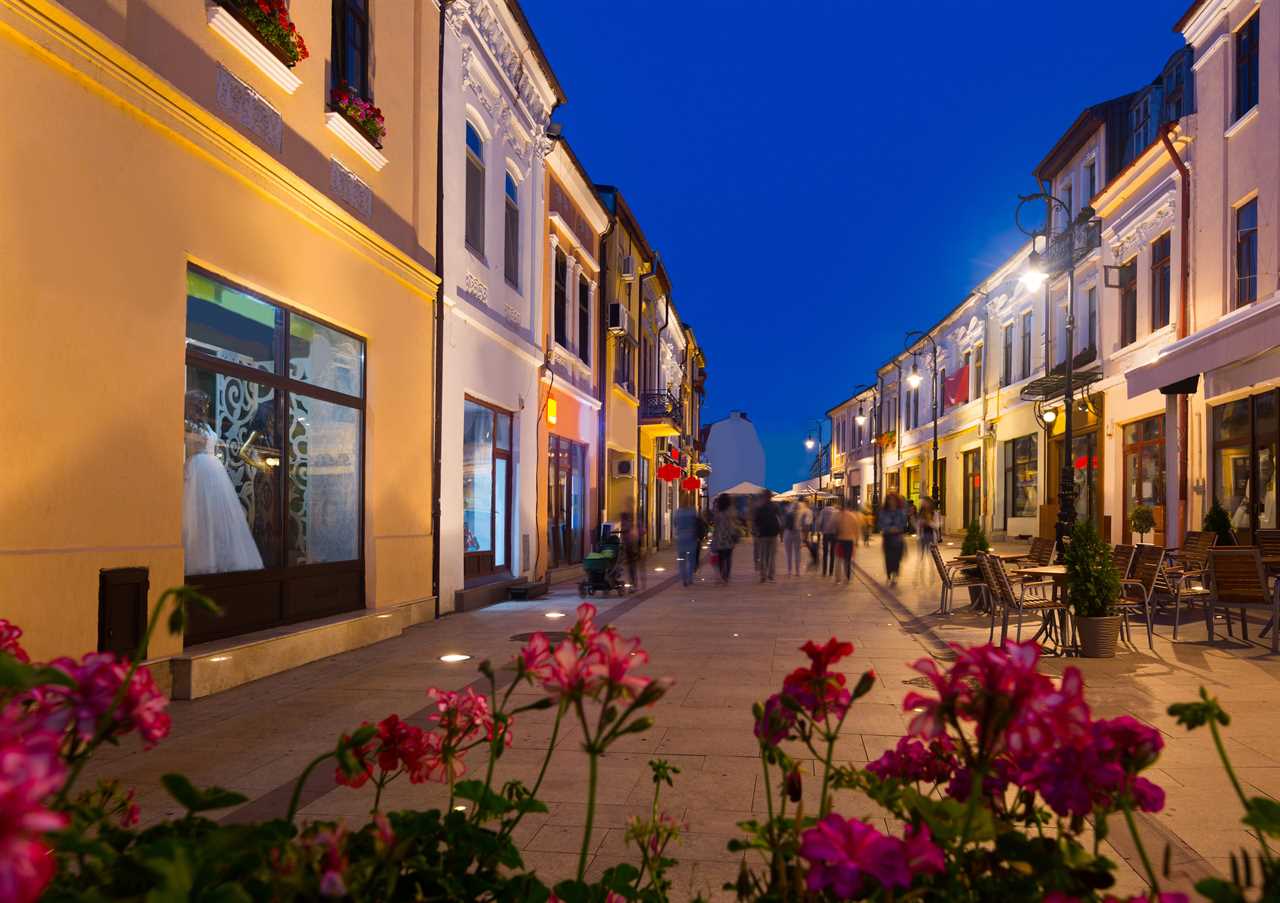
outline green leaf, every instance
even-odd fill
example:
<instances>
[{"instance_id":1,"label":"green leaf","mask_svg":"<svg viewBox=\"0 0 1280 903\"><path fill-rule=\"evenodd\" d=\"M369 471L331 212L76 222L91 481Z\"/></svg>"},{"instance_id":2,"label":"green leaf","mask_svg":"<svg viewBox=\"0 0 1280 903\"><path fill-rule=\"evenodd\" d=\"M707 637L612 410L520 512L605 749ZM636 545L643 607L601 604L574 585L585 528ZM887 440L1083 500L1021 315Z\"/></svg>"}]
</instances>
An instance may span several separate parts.
<instances>
[{"instance_id":1,"label":"green leaf","mask_svg":"<svg viewBox=\"0 0 1280 903\"><path fill-rule=\"evenodd\" d=\"M144 862L145 867L157 877L157 884L146 894L145 903L186 903L190 900L193 887L193 870L187 849L179 843L172 841L157 845L156 851L161 855L150 856Z\"/></svg>"},{"instance_id":2,"label":"green leaf","mask_svg":"<svg viewBox=\"0 0 1280 903\"><path fill-rule=\"evenodd\" d=\"M501 795L488 788L483 781L473 779L460 782L454 787L454 793L457 798L475 803L480 820L502 815L511 811L517 807ZM538 801L530 799L531 804L541 805Z\"/></svg>"},{"instance_id":3,"label":"green leaf","mask_svg":"<svg viewBox=\"0 0 1280 903\"><path fill-rule=\"evenodd\" d=\"M1248 801L1244 823L1274 837L1280 837L1280 803L1268 797L1253 797Z\"/></svg>"},{"instance_id":4,"label":"green leaf","mask_svg":"<svg viewBox=\"0 0 1280 903\"><path fill-rule=\"evenodd\" d=\"M169 773L162 776L161 782L174 799L184 806L190 814L231 807L247 801L247 797L239 793L215 786L201 790L195 787L183 774Z\"/></svg>"},{"instance_id":5,"label":"green leaf","mask_svg":"<svg viewBox=\"0 0 1280 903\"><path fill-rule=\"evenodd\" d=\"M8 653L0 653L0 688L21 692L38 686L51 684L74 688L77 684L69 675L57 668L46 667L24 663Z\"/></svg>"},{"instance_id":6,"label":"green leaf","mask_svg":"<svg viewBox=\"0 0 1280 903\"><path fill-rule=\"evenodd\" d=\"M1195 884L1196 891L1213 903L1243 903L1245 897L1240 888L1226 881L1215 877L1202 879Z\"/></svg>"},{"instance_id":7,"label":"green leaf","mask_svg":"<svg viewBox=\"0 0 1280 903\"><path fill-rule=\"evenodd\" d=\"M1200 689L1200 701L1196 702L1176 703L1169 706L1167 711L1177 722L1189 730L1193 730L1215 721L1222 726L1230 725L1230 717L1221 707L1215 697L1210 696L1203 685Z\"/></svg>"}]
</instances>

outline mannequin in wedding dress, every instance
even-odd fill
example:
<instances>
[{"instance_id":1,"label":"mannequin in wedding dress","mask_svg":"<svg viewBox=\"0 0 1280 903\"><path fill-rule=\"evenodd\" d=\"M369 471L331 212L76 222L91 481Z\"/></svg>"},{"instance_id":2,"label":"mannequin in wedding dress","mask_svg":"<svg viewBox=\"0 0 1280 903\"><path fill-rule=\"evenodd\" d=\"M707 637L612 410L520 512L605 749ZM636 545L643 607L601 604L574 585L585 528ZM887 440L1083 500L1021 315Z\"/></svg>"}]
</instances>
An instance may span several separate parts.
<instances>
[{"instance_id":1,"label":"mannequin in wedding dress","mask_svg":"<svg viewBox=\"0 0 1280 903\"><path fill-rule=\"evenodd\" d=\"M183 521L183 544L185 555L185 572L191 575L256 570L263 568L262 558L249 528L246 515L223 463L216 455L218 436L209 422L209 397L204 391L192 390L186 396L185 444L187 457L184 472Z\"/></svg>"}]
</instances>

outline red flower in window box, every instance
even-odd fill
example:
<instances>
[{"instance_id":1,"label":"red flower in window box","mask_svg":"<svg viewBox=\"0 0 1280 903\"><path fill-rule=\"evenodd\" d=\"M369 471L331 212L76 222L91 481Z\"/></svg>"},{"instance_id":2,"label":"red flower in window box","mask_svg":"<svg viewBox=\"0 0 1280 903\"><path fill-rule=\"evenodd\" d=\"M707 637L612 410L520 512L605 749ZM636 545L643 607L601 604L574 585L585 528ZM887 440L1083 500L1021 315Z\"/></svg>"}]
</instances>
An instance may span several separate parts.
<instances>
[{"instance_id":1,"label":"red flower in window box","mask_svg":"<svg viewBox=\"0 0 1280 903\"><path fill-rule=\"evenodd\" d=\"M290 18L286 0L214 0L251 32L285 65L291 68L309 56L307 46Z\"/></svg>"},{"instance_id":2,"label":"red flower in window box","mask_svg":"<svg viewBox=\"0 0 1280 903\"><path fill-rule=\"evenodd\" d=\"M383 114L380 109L361 96L347 84L343 83L331 91L331 105L376 147L381 148L381 141L386 133Z\"/></svg>"}]
</instances>

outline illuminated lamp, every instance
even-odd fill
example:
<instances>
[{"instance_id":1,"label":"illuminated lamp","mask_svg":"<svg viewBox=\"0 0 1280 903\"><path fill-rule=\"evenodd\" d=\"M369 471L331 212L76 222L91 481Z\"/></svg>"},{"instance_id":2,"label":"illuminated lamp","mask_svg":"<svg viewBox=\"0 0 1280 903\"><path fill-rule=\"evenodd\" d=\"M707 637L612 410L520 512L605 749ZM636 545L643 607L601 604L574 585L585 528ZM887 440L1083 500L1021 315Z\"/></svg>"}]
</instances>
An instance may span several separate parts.
<instances>
[{"instance_id":1,"label":"illuminated lamp","mask_svg":"<svg viewBox=\"0 0 1280 903\"><path fill-rule=\"evenodd\" d=\"M558 404L556 398L549 398L547 401L547 420L548 424L553 425L557 424L558 414Z\"/></svg>"}]
</instances>

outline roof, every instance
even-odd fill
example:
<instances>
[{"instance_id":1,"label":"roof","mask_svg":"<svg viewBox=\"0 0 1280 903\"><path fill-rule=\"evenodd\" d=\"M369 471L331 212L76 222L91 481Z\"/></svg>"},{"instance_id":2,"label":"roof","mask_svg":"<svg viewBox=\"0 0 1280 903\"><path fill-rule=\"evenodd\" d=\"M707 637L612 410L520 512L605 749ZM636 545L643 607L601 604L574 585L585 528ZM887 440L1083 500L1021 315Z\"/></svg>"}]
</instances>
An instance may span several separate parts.
<instances>
[{"instance_id":1,"label":"roof","mask_svg":"<svg viewBox=\"0 0 1280 903\"><path fill-rule=\"evenodd\" d=\"M624 199L619 189L613 185L595 184L595 189L602 203L611 216L624 220L627 227L637 239L646 258L653 258L654 252L643 232L634 213Z\"/></svg>"},{"instance_id":2,"label":"roof","mask_svg":"<svg viewBox=\"0 0 1280 903\"><path fill-rule=\"evenodd\" d=\"M1195 0L1184 14L1178 20L1173 27L1174 32L1180 33L1183 29L1200 10L1206 4L1207 0Z\"/></svg>"},{"instance_id":3,"label":"roof","mask_svg":"<svg viewBox=\"0 0 1280 903\"><path fill-rule=\"evenodd\" d=\"M1115 105L1128 102L1133 93L1128 93L1119 97L1092 105L1083 111L1033 170L1033 174L1041 181L1048 180L1061 171L1095 131L1106 124L1110 112Z\"/></svg>"},{"instance_id":4,"label":"roof","mask_svg":"<svg viewBox=\"0 0 1280 903\"><path fill-rule=\"evenodd\" d=\"M552 69L546 55L537 38L518 0L506 0L506 5L521 29L532 50L542 72L550 86L555 96L557 106L568 102L563 89Z\"/></svg>"},{"instance_id":5,"label":"roof","mask_svg":"<svg viewBox=\"0 0 1280 903\"><path fill-rule=\"evenodd\" d=\"M610 212L603 202L598 192L594 190L595 186L584 165L574 151L567 137L562 132L554 136L553 141L557 142L565 152L567 156L585 185L588 193L592 195L592 199L598 208L609 216Z\"/></svg>"},{"instance_id":6,"label":"roof","mask_svg":"<svg viewBox=\"0 0 1280 903\"><path fill-rule=\"evenodd\" d=\"M830 417L833 414L838 410L854 401L859 399L868 394L876 392L879 388L877 384L870 384L863 387L852 395L837 404L826 411L826 416Z\"/></svg>"}]
</instances>

